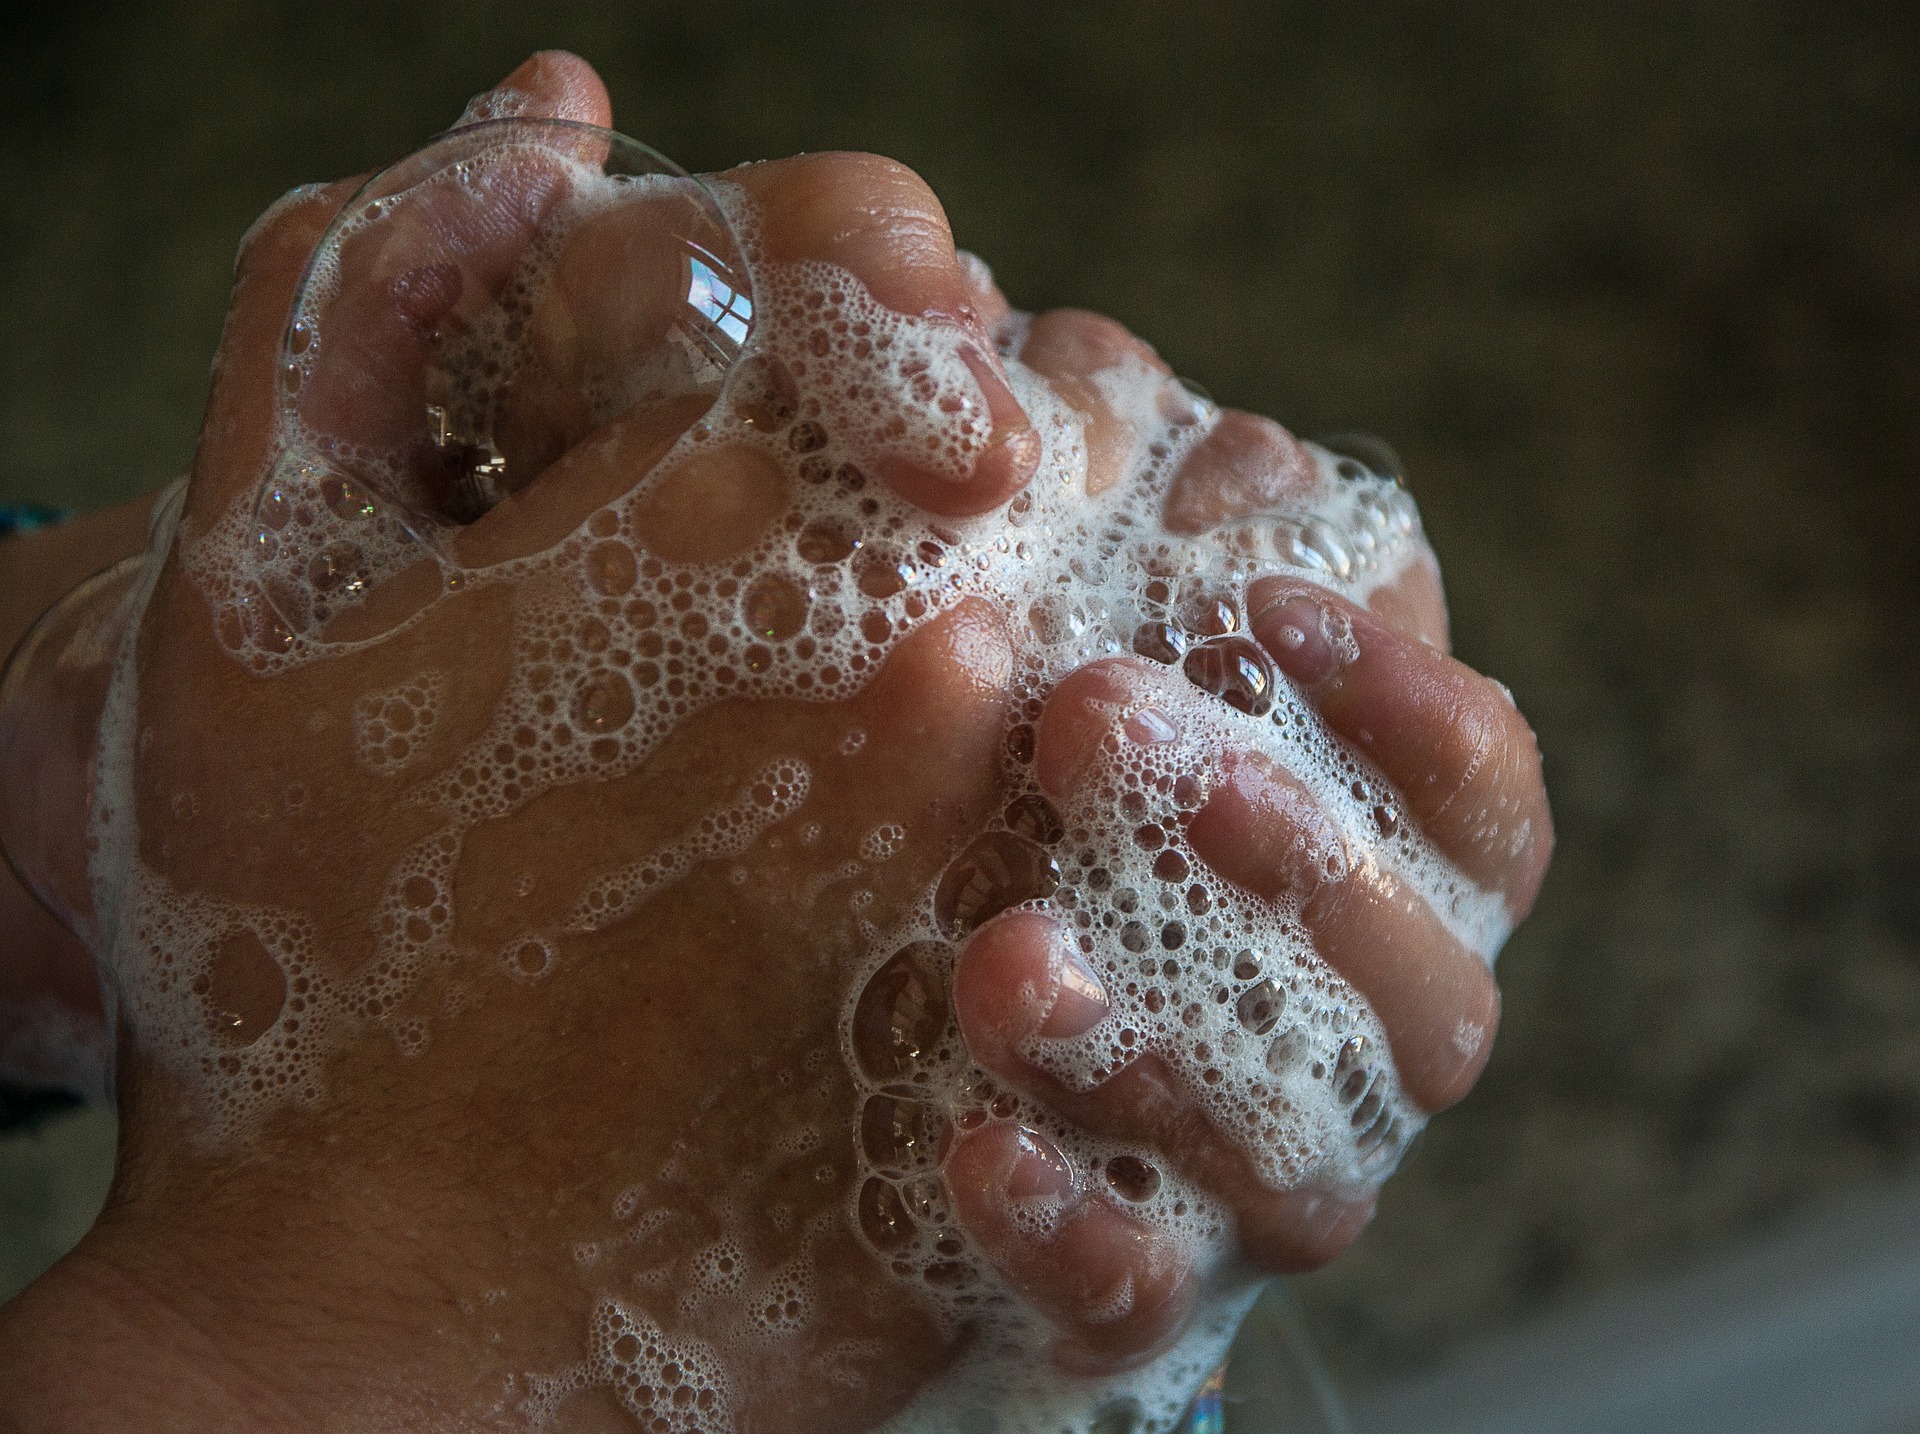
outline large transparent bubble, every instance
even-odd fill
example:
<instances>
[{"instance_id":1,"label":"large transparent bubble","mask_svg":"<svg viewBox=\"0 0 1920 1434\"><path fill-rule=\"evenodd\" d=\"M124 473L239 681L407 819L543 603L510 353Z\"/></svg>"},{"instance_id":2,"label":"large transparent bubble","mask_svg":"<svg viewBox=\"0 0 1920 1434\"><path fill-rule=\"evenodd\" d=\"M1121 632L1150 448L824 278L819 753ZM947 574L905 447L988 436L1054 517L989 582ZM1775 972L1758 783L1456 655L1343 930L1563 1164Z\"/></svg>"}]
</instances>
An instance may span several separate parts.
<instances>
[{"instance_id":1,"label":"large transparent bubble","mask_svg":"<svg viewBox=\"0 0 1920 1434\"><path fill-rule=\"evenodd\" d=\"M293 305L281 353L280 455L254 511L255 577L290 629L312 633L384 577L427 554L445 562L448 536L529 485L594 434L642 410L652 431L683 432L712 404L753 331L752 291L736 240L709 190L662 155L614 132L566 120L507 118L456 129L375 175L343 208L316 248Z\"/></svg>"}]
</instances>

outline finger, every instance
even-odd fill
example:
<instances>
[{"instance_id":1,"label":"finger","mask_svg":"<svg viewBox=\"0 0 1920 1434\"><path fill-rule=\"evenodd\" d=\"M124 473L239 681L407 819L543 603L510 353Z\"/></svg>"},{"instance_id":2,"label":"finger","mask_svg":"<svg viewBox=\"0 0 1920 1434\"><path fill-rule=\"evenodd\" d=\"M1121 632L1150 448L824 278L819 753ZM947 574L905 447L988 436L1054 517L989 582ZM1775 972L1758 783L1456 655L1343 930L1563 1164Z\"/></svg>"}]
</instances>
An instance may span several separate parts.
<instances>
[{"instance_id":1,"label":"finger","mask_svg":"<svg viewBox=\"0 0 1920 1434\"><path fill-rule=\"evenodd\" d=\"M552 50L536 52L493 88L472 98L454 128L491 119L528 116L563 119L608 128L612 125L611 105L604 83L589 63L568 51Z\"/></svg>"},{"instance_id":2,"label":"finger","mask_svg":"<svg viewBox=\"0 0 1920 1434\"><path fill-rule=\"evenodd\" d=\"M1449 622L1439 564L1423 544L1420 552L1399 576L1374 588L1367 596L1367 608L1390 627L1443 653L1451 653Z\"/></svg>"},{"instance_id":3,"label":"finger","mask_svg":"<svg viewBox=\"0 0 1920 1434\"><path fill-rule=\"evenodd\" d=\"M1238 410L1223 410L1213 428L1184 458L1169 490L1162 519L1176 533L1199 534L1241 517L1280 514L1310 495L1318 481L1318 468L1310 452L1292 434L1272 420Z\"/></svg>"},{"instance_id":4,"label":"finger","mask_svg":"<svg viewBox=\"0 0 1920 1434\"><path fill-rule=\"evenodd\" d=\"M1136 1365L1166 1346L1181 1328L1194 1303L1191 1263L1172 1237L1119 1209L1102 1194L1079 1190L1067 1160L1042 1134L1008 1123L995 1123L957 1136L943 1170L959 1218L971 1237L1010 1284L1060 1332L1053 1351L1056 1363L1074 1373L1108 1372Z\"/></svg>"},{"instance_id":5,"label":"finger","mask_svg":"<svg viewBox=\"0 0 1920 1434\"><path fill-rule=\"evenodd\" d=\"M1454 1104L1470 1090L1487 1060L1500 1013L1499 988L1484 960L1452 934L1424 899L1390 871L1352 852L1309 790L1259 753L1228 753L1223 776L1187 830L1194 850L1216 873L1266 899L1296 901L1317 953L1363 995L1386 1030L1396 1070L1408 1095L1430 1114Z\"/></svg>"},{"instance_id":6,"label":"finger","mask_svg":"<svg viewBox=\"0 0 1920 1434\"><path fill-rule=\"evenodd\" d=\"M494 307L583 168L605 158L605 141L596 134L548 130L530 145L487 130L442 138L380 174L356 206L355 223L338 231L293 335L300 382L294 400L306 427L344 459L400 472L403 495L421 509L457 519L472 516L471 465L481 457L509 459L504 474L486 470L492 487L520 486L560 452L546 444L552 422L527 425L524 415L478 411L471 391L486 363L502 364ZM589 66L562 51L536 55L470 106L466 115L605 124L611 119L604 88Z\"/></svg>"},{"instance_id":7,"label":"finger","mask_svg":"<svg viewBox=\"0 0 1920 1434\"><path fill-rule=\"evenodd\" d=\"M1484 960L1455 937L1423 899L1390 871L1354 851L1306 787L1258 753L1228 751L1209 785L1209 797L1187 829L1194 851L1221 876L1265 899L1295 901L1319 955L1362 993L1385 1027L1407 1093L1428 1112L1453 1104L1470 1088L1488 1057L1499 1010L1499 990ZM1161 670L1125 659L1082 668L1060 684L1043 715L1036 737L1035 766L1042 787L1068 805L1103 756L1118 719L1122 738L1147 743L1177 736L1175 679Z\"/></svg>"},{"instance_id":8,"label":"finger","mask_svg":"<svg viewBox=\"0 0 1920 1434\"><path fill-rule=\"evenodd\" d=\"M1082 1034L1103 1018L1108 1008L1098 979L1052 917L1017 910L995 918L973 934L957 965L954 983L954 1011L972 1058L994 1075L1090 1131L1160 1151L1170 1163L1225 1202L1234 1212L1242 1251L1263 1270L1298 1272L1326 1263L1356 1239L1372 1212L1371 1195L1333 1194L1312 1187L1278 1191L1266 1187L1243 1152L1217 1130L1198 1107L1180 1093L1156 1056L1142 1056L1092 1091L1075 1091L1028 1061L1021 1051L1036 1037L1062 1039Z\"/></svg>"},{"instance_id":9,"label":"finger","mask_svg":"<svg viewBox=\"0 0 1920 1434\"><path fill-rule=\"evenodd\" d=\"M1019 356L1022 362L1042 375L1083 420L1088 463L1087 491L1090 496L1103 492L1133 468L1137 460L1136 449L1146 440L1128 415L1115 409L1107 400L1095 376L1111 370L1131 371L1166 382L1183 401L1186 395L1156 352L1116 321L1088 311L1063 309L1040 314L1031 323Z\"/></svg>"},{"instance_id":10,"label":"finger","mask_svg":"<svg viewBox=\"0 0 1920 1434\"><path fill-rule=\"evenodd\" d=\"M185 510L188 523L210 523L237 498L250 492L271 455L281 388L279 355L294 297L313 250L342 205L366 180L363 174L330 184L297 188L268 210L242 240L228 315L214 369L214 380ZM586 62L554 50L535 55L468 108L490 109L606 125L611 117L603 87ZM398 285L368 316L374 333L359 341L370 397L379 398L384 380L419 363L420 327L445 300L445 277L429 270L409 276L405 269L387 276Z\"/></svg>"},{"instance_id":11,"label":"finger","mask_svg":"<svg viewBox=\"0 0 1920 1434\"><path fill-rule=\"evenodd\" d=\"M220 345L214 363L210 397L193 465L183 517L191 527L211 526L237 498L250 497L272 454L276 436L281 377L279 355L295 293L313 249L342 204L360 186L364 176L293 190L258 219L242 241Z\"/></svg>"},{"instance_id":12,"label":"finger","mask_svg":"<svg viewBox=\"0 0 1920 1434\"><path fill-rule=\"evenodd\" d=\"M1530 908L1550 857L1553 835L1535 736L1503 687L1424 643L1396 631L1373 614L1320 589L1282 578L1256 581L1249 594L1252 633L1335 731L1379 765L1427 836L1471 879L1503 893L1516 921Z\"/></svg>"},{"instance_id":13,"label":"finger","mask_svg":"<svg viewBox=\"0 0 1920 1434\"><path fill-rule=\"evenodd\" d=\"M988 436L953 465L934 465L904 448L877 447L868 459L877 474L913 503L941 514L970 516L1006 501L1030 480L1040 457L1040 439L1014 395L974 303L975 287L957 257L944 211L924 181L898 162L866 154L822 153L742 167L720 177L739 184L759 211L764 254L774 263L825 262L850 270L876 302L900 314L953 321L957 356L977 387Z\"/></svg>"}]
</instances>

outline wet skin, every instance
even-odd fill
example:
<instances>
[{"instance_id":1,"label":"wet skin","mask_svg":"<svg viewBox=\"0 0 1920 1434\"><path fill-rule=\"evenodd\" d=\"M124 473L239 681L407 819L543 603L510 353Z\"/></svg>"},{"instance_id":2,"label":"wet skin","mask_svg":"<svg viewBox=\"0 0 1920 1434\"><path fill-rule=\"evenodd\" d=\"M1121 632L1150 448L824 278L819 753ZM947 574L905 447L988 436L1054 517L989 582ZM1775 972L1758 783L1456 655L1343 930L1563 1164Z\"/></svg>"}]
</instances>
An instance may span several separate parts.
<instances>
[{"instance_id":1,"label":"wet skin","mask_svg":"<svg viewBox=\"0 0 1920 1434\"><path fill-rule=\"evenodd\" d=\"M652 1269L675 1291L717 1233L716 1199L735 1193L756 1264L811 1258L817 1318L776 1357L735 1363L739 1427L814 1431L871 1428L947 1364L959 1345L846 1227L855 1092L837 1059L846 906L809 895L876 824L899 819L915 840L864 879L880 928L920 896L954 845L992 812L1010 692L1008 637L998 611L971 601L915 633L849 703L725 702L690 719L630 776L553 790L469 834L455 877L456 939L480 953L571 908L592 873L667 843L776 757L801 757L815 774L803 816L773 825L736 863L706 862L628 921L561 940L553 972L528 985L494 962L431 976L391 1019L423 1018L432 1038L416 1056L368 1033L327 1059L323 1104L273 1113L252 1138L217 1149L195 1096L156 1054L122 1042L122 1161L107 1213L78 1251L0 1317L0 1386L29 1390L20 1429L97 1428L116 1412L146 1428L480 1427L516 1403L526 1374L573 1364L596 1293ZM144 618L141 723L158 734L136 769L143 861L180 889L301 911L322 935L320 962L343 976L364 961L386 873L438 820L353 759L351 705L432 665L446 676L439 723L407 781L422 785L482 731L506 677L502 652L519 594L497 586L447 598L401 638L264 681L249 676L215 641L203 597L171 562ZM1335 730L1378 763L1439 849L1524 915L1552 844L1533 737L1498 687L1449 658L1437 569L1423 562L1365 608L1273 579L1247 594L1253 633ZM1314 881L1301 856L1326 839L1303 792L1259 753L1227 751L1190 836L1216 873L1259 894L1300 896L1317 946L1382 1015L1406 1089L1430 1112L1460 1099L1485 1063L1499 998L1485 965L1389 880ZM977 931L961 959L953 999L972 1056L995 1075L1084 1125L1146 1146L1229 1205L1248 1261L1265 1270L1306 1269L1338 1254L1366 1222L1366 1198L1264 1188L1239 1150L1183 1103L1149 1057L1087 1095L1061 1089L1019 1055L1029 1035L1073 1035L1100 1015L1098 987L1066 979L1049 918L1014 911ZM1032 1133L1002 1123L952 1137L943 1172L965 1230L1052 1324L1063 1368L1105 1368L1146 1358L1179 1331L1193 1293L1185 1258ZM762 209L774 258L823 257L853 270L891 308L963 318L991 352L1007 303L956 258L940 205L909 170L869 155L815 155L731 172ZM257 482L268 440L276 350L300 266L354 180L280 210L243 252L183 527L207 526ZM1139 740L1171 670L1122 659L1075 673L1049 699L1034 756L1044 789L1069 801L1116 718ZM1177 479L1168 524L1193 532L1285 501L1298 452L1277 424L1230 413ZM1021 354L1087 421L1092 492L1119 479L1125 419L1106 410L1089 376L1124 353L1159 360L1111 320L1062 310L1034 320ZM461 535L469 558L530 549L633 481L638 446L614 461L569 456ZM906 497L943 513L988 512L1027 481L1038 449L1009 388L980 371L997 440L959 483L900 464L875 469ZM710 534L717 493L750 521L758 479L749 471L703 471L671 486L651 518L661 548ZM610 124L604 89L579 60L546 54L504 82L532 111ZM7 950L9 989L58 983L84 1007L74 945L41 925ZM217 967L219 1005L258 1027L285 998L272 965L237 949ZM58 555L37 536L46 571L71 575L130 548L134 519L103 520ZM615 1201L636 1182L665 1220L645 1241L616 1248ZM567 1428L631 1427L602 1389L566 1405ZM1017 1207L1039 1197L1071 1209L1046 1239L1024 1233ZM1360 656L1340 667L1320 637L1330 613L1351 623ZM825 1134L817 1149L769 1164L769 1142L803 1125ZM1124 1320L1095 1317L1122 1280L1136 1293ZM740 1314L720 1301L690 1317L710 1334ZM54 1357L100 1376L46 1387ZM837 1215L805 1251L800 1235L814 1214ZM583 1241L604 1247L589 1266L568 1256Z\"/></svg>"}]
</instances>

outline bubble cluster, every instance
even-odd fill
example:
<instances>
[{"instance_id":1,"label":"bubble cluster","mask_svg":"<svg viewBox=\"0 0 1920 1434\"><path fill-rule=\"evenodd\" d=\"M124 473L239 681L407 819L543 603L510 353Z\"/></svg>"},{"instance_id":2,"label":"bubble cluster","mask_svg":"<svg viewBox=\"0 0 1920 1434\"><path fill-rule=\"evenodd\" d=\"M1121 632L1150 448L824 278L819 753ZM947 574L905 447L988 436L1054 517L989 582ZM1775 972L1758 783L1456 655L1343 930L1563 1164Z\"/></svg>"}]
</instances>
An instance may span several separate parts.
<instances>
[{"instance_id":1,"label":"bubble cluster","mask_svg":"<svg viewBox=\"0 0 1920 1434\"><path fill-rule=\"evenodd\" d=\"M617 1299L602 1299L591 1315L588 1359L561 1375L530 1377L531 1392L523 1407L535 1429L549 1426L565 1400L587 1388L606 1386L647 1434L701 1434L728 1426L729 1386L724 1365L712 1349L696 1339L668 1337L642 1309Z\"/></svg>"},{"instance_id":2,"label":"bubble cluster","mask_svg":"<svg viewBox=\"0 0 1920 1434\"><path fill-rule=\"evenodd\" d=\"M804 803L811 786L811 774L806 764L794 758L774 760L761 769L732 805L705 814L688 833L636 862L596 878L569 916L567 931L596 931L621 920L664 887L676 881L697 862L740 855L768 828L792 815Z\"/></svg>"},{"instance_id":3,"label":"bubble cluster","mask_svg":"<svg viewBox=\"0 0 1920 1434\"><path fill-rule=\"evenodd\" d=\"M858 1097L848 1129L778 1137L768 1159L844 1140L852 1166L844 1225L951 1325L984 1328L951 1376L899 1418L898 1431L946 1429L968 1410L1006 1434L1170 1429L1253 1296L1230 1266L1226 1213L1151 1150L1098 1141L994 1083L969 1062L949 996L959 944L985 921L1017 906L1052 913L1109 998L1109 1015L1083 1037L1032 1041L1025 1055L1068 1085L1088 1091L1150 1051L1273 1187L1377 1185L1420 1125L1368 1003L1317 955L1295 899L1263 900L1210 875L1185 836L1227 749L1258 750L1300 783L1321 813L1327 881L1367 862L1390 867L1488 960L1505 935L1505 910L1432 851L1374 768L1331 735L1248 634L1247 584L1267 574L1305 578L1356 601L1428 557L1411 498L1359 456L1304 445L1313 483L1283 512L1236 520L1198 538L1169 532L1160 515L1182 464L1219 420L1209 400L1131 357L1092 377L1134 436L1123 480L1090 498L1084 419L1021 361L1018 323L995 354L970 323L887 310L845 269L769 261L741 190L599 168L579 134L532 136L496 119L345 214L321 249L288 333L279 444L260 486L182 544L181 564L211 605L217 639L246 668L268 678L384 642L445 605L510 590L513 620L498 703L445 765L421 770L450 682L433 668L352 701L353 749L363 767L439 824L388 872L371 948L350 977L321 977L302 917L179 893L136 860L129 840L132 662L110 711L99 821L117 918L114 959L135 1031L205 1091L221 1134L240 1133L271 1107L319 1099L328 1053L369 1025L418 1050L428 1032L402 1005L435 968L457 965L453 875L468 834L554 789L633 774L686 719L730 698L835 703L861 692L900 642L969 597L994 604L1013 635L1015 700L996 815L957 850L906 920L881 931L854 920L839 1051ZM957 1227L940 1167L954 1131L1011 1121L1043 1130L1087 1181L1181 1242L1208 1294L1188 1335L1141 1369L1064 1390L1045 1362L1048 1333ZM507 195L521 245L431 368L403 434L353 428L328 407L329 363L349 347L357 253L413 211L498 206ZM533 986L555 970L560 937L622 922L701 862L740 857L777 826L803 816L814 777L801 759L780 757L641 859L597 870L560 927L517 931L485 958L512 982ZM536 1423L585 1387L609 1387L644 1429L731 1428L726 1351L664 1329L624 1296L596 1307L585 1362L533 1384ZM1042 796L1030 765L1040 704L1076 666L1127 653L1185 674L1164 741L1134 742L1121 709L1094 775L1064 810ZM895 463L961 478L993 438L981 378L1000 364L1044 443L1038 476L1002 509L975 519L937 519L901 501L877 475ZM782 1338L816 1319L805 1268L762 1270L725 1238L705 1247L685 1298L739 1300L758 1339ZM671 285L607 299L648 346L554 348L562 322L589 327L571 280L612 234L639 255L668 254ZM559 462L590 492L601 464L623 479L537 544L499 547L498 504ZM244 932L285 988L280 1007L237 1042L215 991L223 940ZM676 492L725 483L739 521L724 537L674 524ZM910 837L893 822L873 826L813 890L896 857ZM467 300L424 262L393 280L422 313ZM639 1186L613 1214L635 1224L605 1248L643 1238Z\"/></svg>"},{"instance_id":4,"label":"bubble cluster","mask_svg":"<svg viewBox=\"0 0 1920 1434\"><path fill-rule=\"evenodd\" d=\"M436 669L424 669L397 687L364 695L353 706L355 756L370 770L383 776L399 774L421 758L437 720L444 679Z\"/></svg>"}]
</instances>

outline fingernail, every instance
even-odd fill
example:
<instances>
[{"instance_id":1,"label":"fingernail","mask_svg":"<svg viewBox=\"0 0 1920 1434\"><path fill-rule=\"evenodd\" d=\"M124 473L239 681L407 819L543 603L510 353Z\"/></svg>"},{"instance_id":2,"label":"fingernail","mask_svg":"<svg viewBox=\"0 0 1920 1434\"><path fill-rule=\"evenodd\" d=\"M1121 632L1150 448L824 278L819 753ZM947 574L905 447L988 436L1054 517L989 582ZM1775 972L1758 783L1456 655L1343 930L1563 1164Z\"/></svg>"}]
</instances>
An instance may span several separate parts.
<instances>
[{"instance_id":1,"label":"fingernail","mask_svg":"<svg viewBox=\"0 0 1920 1434\"><path fill-rule=\"evenodd\" d=\"M1129 739L1140 745L1159 745L1176 740L1180 734L1179 728L1167 714L1155 707L1146 707L1137 711L1126 719L1124 730Z\"/></svg>"},{"instance_id":2,"label":"fingernail","mask_svg":"<svg viewBox=\"0 0 1920 1434\"><path fill-rule=\"evenodd\" d=\"M1110 1008L1102 985L1091 967L1076 949L1069 947L1063 951L1056 983L1054 1002L1039 1029L1039 1034L1051 1038L1072 1038L1086 1033L1106 1017Z\"/></svg>"},{"instance_id":3,"label":"fingernail","mask_svg":"<svg viewBox=\"0 0 1920 1434\"><path fill-rule=\"evenodd\" d=\"M1038 440L1030 419L1016 397L997 355L972 344L964 344L960 350L960 357L978 383L992 428L989 447L998 447Z\"/></svg>"},{"instance_id":4,"label":"fingernail","mask_svg":"<svg viewBox=\"0 0 1920 1434\"><path fill-rule=\"evenodd\" d=\"M1017 1152L1006 1179L1004 1192L1008 1199L1018 1202L1063 1201L1074 1192L1074 1180L1071 1168L1063 1154L1047 1138L1023 1126L1017 1134Z\"/></svg>"},{"instance_id":5,"label":"fingernail","mask_svg":"<svg viewBox=\"0 0 1920 1434\"><path fill-rule=\"evenodd\" d=\"M1295 596L1263 609L1251 621L1253 632L1283 672L1294 682L1309 688L1319 685L1359 655L1349 615L1304 596Z\"/></svg>"}]
</instances>

